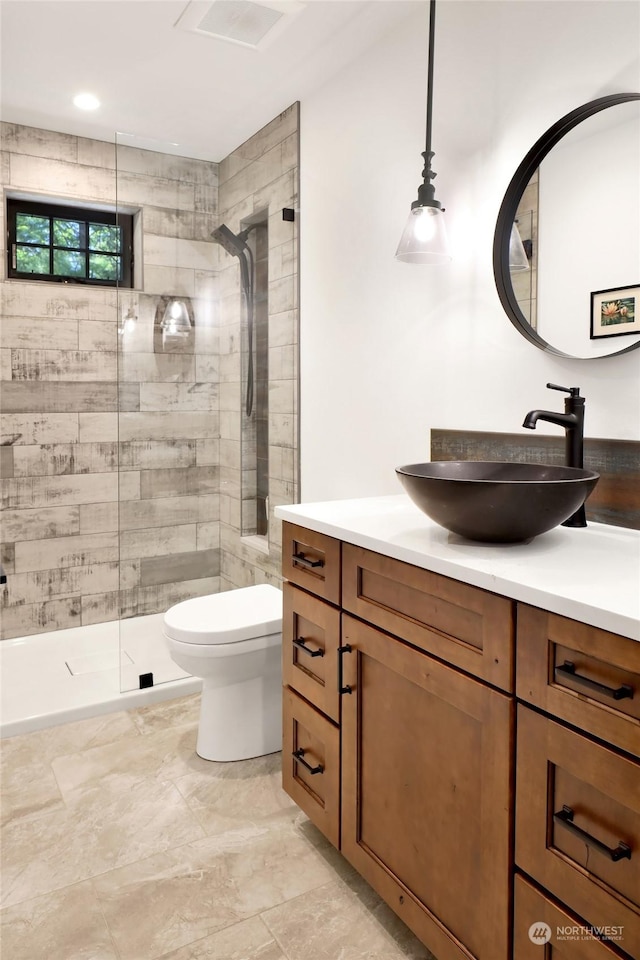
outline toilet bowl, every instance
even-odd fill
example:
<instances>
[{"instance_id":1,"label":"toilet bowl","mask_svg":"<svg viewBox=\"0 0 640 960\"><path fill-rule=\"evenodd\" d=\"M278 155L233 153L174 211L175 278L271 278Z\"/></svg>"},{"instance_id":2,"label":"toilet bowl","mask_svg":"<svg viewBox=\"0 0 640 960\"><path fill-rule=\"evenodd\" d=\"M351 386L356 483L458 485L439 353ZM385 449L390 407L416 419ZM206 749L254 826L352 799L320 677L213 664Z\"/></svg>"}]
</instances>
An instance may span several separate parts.
<instances>
[{"instance_id":1,"label":"toilet bowl","mask_svg":"<svg viewBox=\"0 0 640 960\"><path fill-rule=\"evenodd\" d=\"M171 657L183 670L203 680L196 752L203 759L218 761L243 760L281 750L282 724L281 658L282 634L282 593L272 585L262 584L182 601L172 607L164 614L163 629Z\"/></svg>"}]
</instances>

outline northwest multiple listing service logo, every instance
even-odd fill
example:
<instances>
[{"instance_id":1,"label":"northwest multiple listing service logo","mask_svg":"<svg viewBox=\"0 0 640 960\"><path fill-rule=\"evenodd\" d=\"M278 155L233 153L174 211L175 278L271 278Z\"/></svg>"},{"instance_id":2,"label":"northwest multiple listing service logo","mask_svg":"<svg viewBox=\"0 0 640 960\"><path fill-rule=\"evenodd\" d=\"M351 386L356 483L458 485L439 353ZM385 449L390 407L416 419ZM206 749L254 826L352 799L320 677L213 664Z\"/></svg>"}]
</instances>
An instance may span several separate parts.
<instances>
[{"instance_id":1,"label":"northwest multiple listing service logo","mask_svg":"<svg viewBox=\"0 0 640 960\"><path fill-rule=\"evenodd\" d=\"M530 925L528 932L529 939L535 944L543 946L554 937L558 941L576 940L581 941L590 940L619 941L623 940L623 925L611 925L599 927L574 924L556 927L555 934L547 922L537 921Z\"/></svg>"},{"instance_id":2,"label":"northwest multiple listing service logo","mask_svg":"<svg viewBox=\"0 0 640 960\"><path fill-rule=\"evenodd\" d=\"M529 938L534 944L544 945L551 939L552 933L551 928L547 923L541 922L535 922L530 927L528 932Z\"/></svg>"}]
</instances>

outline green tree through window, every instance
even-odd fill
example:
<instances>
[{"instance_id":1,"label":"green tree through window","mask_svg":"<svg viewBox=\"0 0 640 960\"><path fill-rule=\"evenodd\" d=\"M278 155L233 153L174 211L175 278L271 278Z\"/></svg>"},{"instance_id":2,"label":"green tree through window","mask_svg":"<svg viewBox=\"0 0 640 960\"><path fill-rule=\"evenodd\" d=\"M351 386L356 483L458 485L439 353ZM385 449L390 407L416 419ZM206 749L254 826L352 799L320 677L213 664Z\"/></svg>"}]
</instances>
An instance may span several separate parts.
<instances>
[{"instance_id":1,"label":"green tree through window","mask_svg":"<svg viewBox=\"0 0 640 960\"><path fill-rule=\"evenodd\" d=\"M8 198L7 213L9 236L9 278L82 283L131 287L133 283L133 267L132 244L133 216L102 210L66 207L61 205Z\"/></svg>"}]
</instances>

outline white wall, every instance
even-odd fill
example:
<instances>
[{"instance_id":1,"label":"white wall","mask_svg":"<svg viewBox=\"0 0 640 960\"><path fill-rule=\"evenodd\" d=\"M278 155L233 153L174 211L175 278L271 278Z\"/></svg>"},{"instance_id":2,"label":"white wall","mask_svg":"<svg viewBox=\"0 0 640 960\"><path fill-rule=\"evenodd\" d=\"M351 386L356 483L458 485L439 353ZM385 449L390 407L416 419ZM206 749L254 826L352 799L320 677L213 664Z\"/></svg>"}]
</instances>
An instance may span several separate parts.
<instances>
[{"instance_id":1,"label":"white wall","mask_svg":"<svg viewBox=\"0 0 640 960\"><path fill-rule=\"evenodd\" d=\"M446 268L397 264L393 254L420 179L424 135L428 4L418 3L396 30L301 105L301 417L302 499L306 501L401 492L394 473L395 465L428 459L430 428L477 429L517 432L527 411L535 407L562 409L562 395L545 390L546 381L580 386L587 399L586 432L589 436L640 439L640 350L614 359L572 360L550 356L528 343L507 320L496 293L492 267L492 242L497 213L511 175L532 144L554 121L580 104L605 94L640 88L640 5L628 2L441 0L437 12L434 94L435 193L445 207L454 260Z\"/></svg>"}]
</instances>

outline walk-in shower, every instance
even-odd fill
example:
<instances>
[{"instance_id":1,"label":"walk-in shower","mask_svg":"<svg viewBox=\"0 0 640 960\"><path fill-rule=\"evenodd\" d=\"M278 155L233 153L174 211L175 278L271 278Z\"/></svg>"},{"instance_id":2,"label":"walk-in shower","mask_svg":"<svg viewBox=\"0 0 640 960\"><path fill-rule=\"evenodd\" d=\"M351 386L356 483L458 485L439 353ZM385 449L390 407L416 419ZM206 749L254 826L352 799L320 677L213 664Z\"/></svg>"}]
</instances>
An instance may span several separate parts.
<instances>
[{"instance_id":1,"label":"walk-in shower","mask_svg":"<svg viewBox=\"0 0 640 960\"><path fill-rule=\"evenodd\" d=\"M296 103L219 164L143 148L129 135L117 137L114 145L16 125L7 145L5 195L58 199L62 171L68 192L90 205L132 216L133 285L11 279L2 283L2 433L0 451L4 509L0 561L7 579L0 587L0 652L3 689L0 718L13 733L183 693L195 683L166 660L160 621L165 610L182 600L263 582L278 583L281 529L272 507L298 500L297 360L297 224L281 214L298 203L298 107ZM21 176L37 166L39 182ZM211 237L216 222L230 226Z\"/></svg>"}]
</instances>

